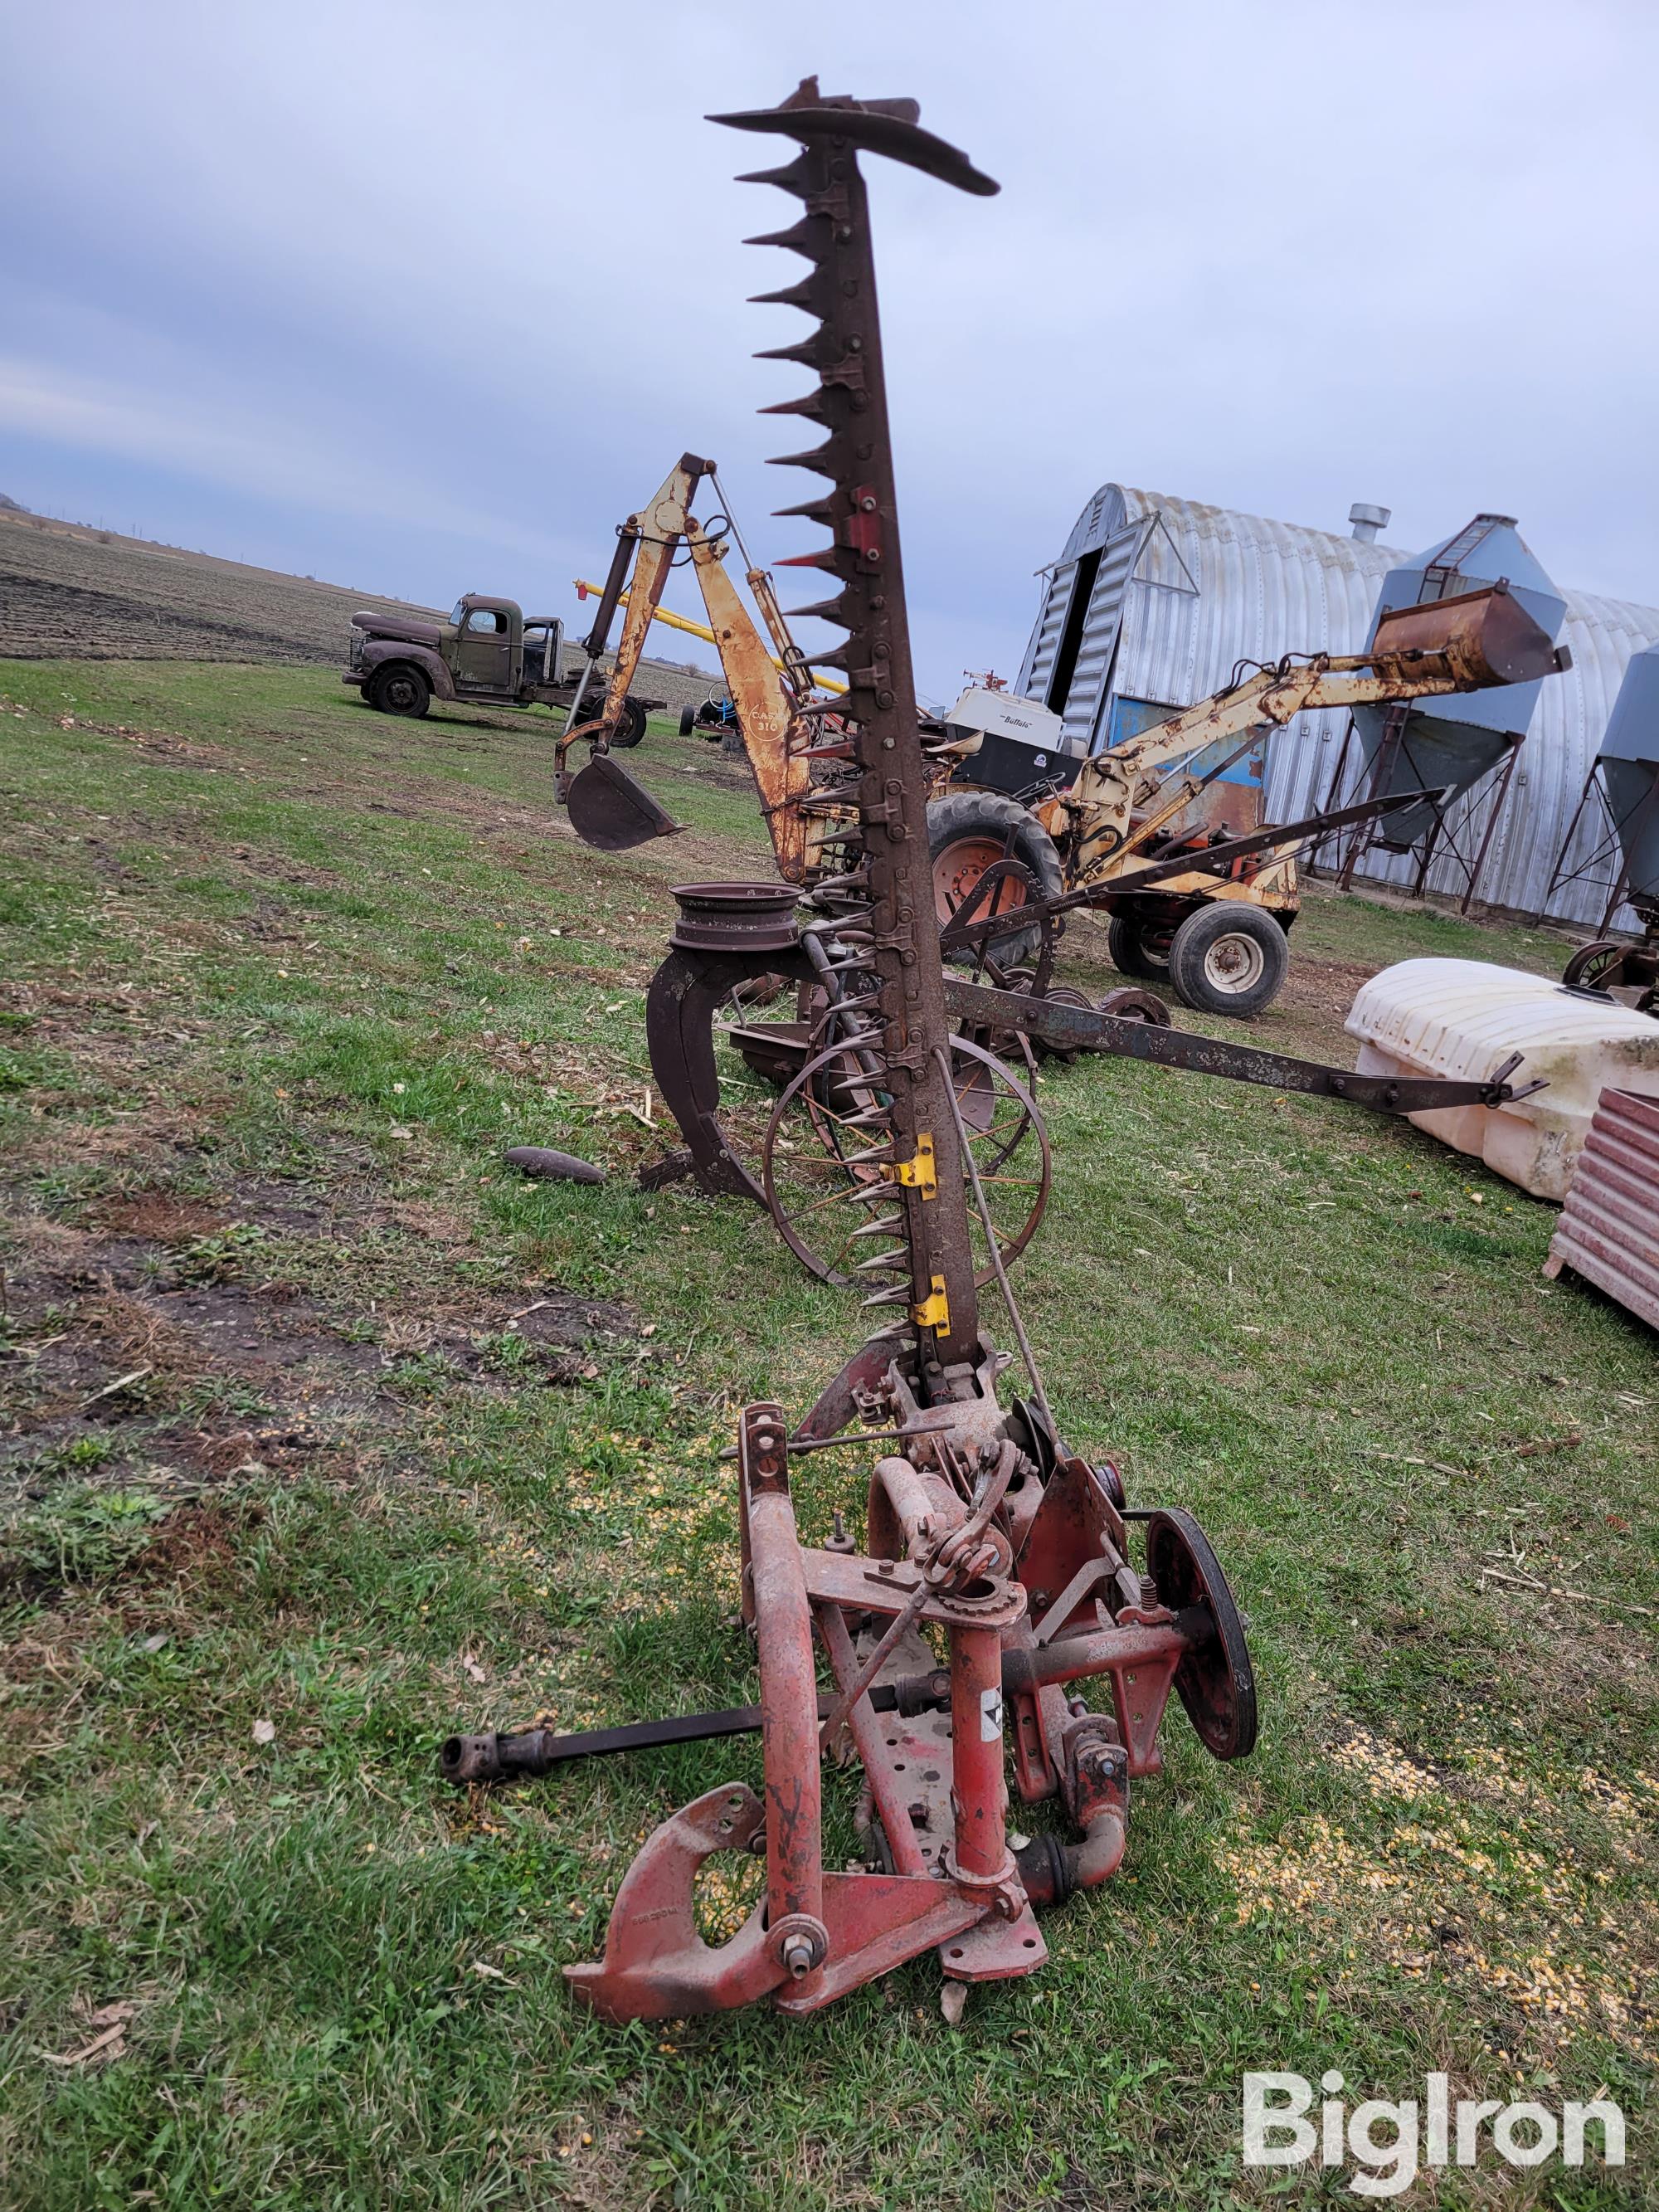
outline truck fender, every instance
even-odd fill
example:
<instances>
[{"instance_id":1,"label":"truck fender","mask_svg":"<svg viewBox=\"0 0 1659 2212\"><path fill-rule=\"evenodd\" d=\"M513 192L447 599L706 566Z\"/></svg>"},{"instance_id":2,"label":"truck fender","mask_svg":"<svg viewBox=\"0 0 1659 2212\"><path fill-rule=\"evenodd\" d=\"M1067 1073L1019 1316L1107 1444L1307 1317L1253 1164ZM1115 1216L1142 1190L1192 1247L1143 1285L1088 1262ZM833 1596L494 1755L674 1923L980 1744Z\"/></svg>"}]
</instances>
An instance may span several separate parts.
<instances>
[{"instance_id":1,"label":"truck fender","mask_svg":"<svg viewBox=\"0 0 1659 2212\"><path fill-rule=\"evenodd\" d=\"M421 669L429 681L434 696L446 701L455 701L457 695L451 672L441 656L429 648L404 641L369 639L364 645L361 665L365 678L377 668L389 661L407 662Z\"/></svg>"}]
</instances>

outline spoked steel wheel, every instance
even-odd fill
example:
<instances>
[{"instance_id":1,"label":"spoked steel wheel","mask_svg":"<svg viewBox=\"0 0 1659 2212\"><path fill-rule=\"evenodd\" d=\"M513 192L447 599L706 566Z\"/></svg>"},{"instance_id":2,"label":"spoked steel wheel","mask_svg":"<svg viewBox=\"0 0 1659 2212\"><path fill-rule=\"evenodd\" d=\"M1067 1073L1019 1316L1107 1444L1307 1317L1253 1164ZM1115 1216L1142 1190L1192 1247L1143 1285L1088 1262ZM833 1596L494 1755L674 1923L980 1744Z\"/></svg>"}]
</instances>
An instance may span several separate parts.
<instances>
[{"instance_id":1,"label":"spoked steel wheel","mask_svg":"<svg viewBox=\"0 0 1659 2212\"><path fill-rule=\"evenodd\" d=\"M1563 973L1563 983L1569 988L1606 992L1621 980L1626 950L1625 945L1601 939L1581 947L1568 961Z\"/></svg>"},{"instance_id":2,"label":"spoked steel wheel","mask_svg":"<svg viewBox=\"0 0 1659 2212\"><path fill-rule=\"evenodd\" d=\"M762 1150L762 1182L775 1224L791 1250L817 1279L841 1285L865 1283L876 1291L902 1270L887 1263L899 1241L889 1093L855 1046L841 1042L816 1055L797 1074L777 1103ZM1005 1266L1024 1249L1046 1209L1051 1172L1049 1139L1027 1085L1004 1061L964 1037L952 1043L953 1084ZM995 1277L988 1238L976 1208L970 1204L976 1282L982 1287Z\"/></svg>"}]
</instances>

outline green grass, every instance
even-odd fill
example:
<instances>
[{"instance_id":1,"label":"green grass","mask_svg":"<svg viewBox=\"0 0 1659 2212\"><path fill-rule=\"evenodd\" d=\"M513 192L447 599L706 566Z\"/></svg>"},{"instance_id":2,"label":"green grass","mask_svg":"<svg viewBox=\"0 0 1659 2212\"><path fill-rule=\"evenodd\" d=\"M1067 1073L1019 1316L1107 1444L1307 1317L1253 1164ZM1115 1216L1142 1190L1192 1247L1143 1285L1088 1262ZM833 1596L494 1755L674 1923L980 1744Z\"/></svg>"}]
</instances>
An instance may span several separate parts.
<instances>
[{"instance_id":1,"label":"green grass","mask_svg":"<svg viewBox=\"0 0 1659 2212\"><path fill-rule=\"evenodd\" d=\"M755 806L729 763L659 725L633 761L688 827L683 837L611 860L581 849L550 803L551 719L374 716L318 671L0 663L8 947L0 1132L9 1167L0 1560L0 2199L20 2208L447 2206L1194 2207L1316 2195L1315 2177L1240 2172L1235 2113L1244 2067L1340 2068L1353 2094L1401 2095L1443 2065L1464 2094L1618 2095L1632 2119L1627 2172L1453 2176L1439 2202L1649 2203L1655 1970L1655 1340L1615 1307L1540 1274L1552 1213L1416 1133L1322 1103L1098 1060L1042 1078L1057 1163L1052 1210L1016 1280L1062 1427L1079 1449L1118 1459L1136 1503L1182 1502L1201 1517L1249 1614L1265 1716L1252 1761L1215 1766L1171 1707L1165 1776L1138 1786L1124 1875L1045 1923L1052 1963L1031 1980L977 1989L959 2030L941 2022L931 1958L796 2026L760 2009L665 2029L607 2029L571 2008L557 1967L595 1952L622 1868L667 1810L758 1763L746 1740L592 1765L471 1805L439 1786L434 1751L452 1727L549 1715L570 1727L750 1699L756 1683L736 1602L730 1476L715 1460L745 1399L803 1405L855 1340L850 1303L792 1271L757 1213L632 1181L670 1137L647 1111L641 993L665 938L670 882L763 869ZM1555 969L1547 937L1316 895L1296 929L1293 988L1254 1037L1339 1058L1345 967L1442 951ZM611 1170L602 1188L524 1184L498 1164L514 1139L580 1151ZM538 1347L531 1310L564 1295L604 1304L589 1341ZM824 1454L798 1486L810 1535L861 1485ZM100 2007L135 2004L117 2055L65 2066ZM1066 973L1104 984L1104 931L1085 920L1066 938Z\"/></svg>"}]
</instances>

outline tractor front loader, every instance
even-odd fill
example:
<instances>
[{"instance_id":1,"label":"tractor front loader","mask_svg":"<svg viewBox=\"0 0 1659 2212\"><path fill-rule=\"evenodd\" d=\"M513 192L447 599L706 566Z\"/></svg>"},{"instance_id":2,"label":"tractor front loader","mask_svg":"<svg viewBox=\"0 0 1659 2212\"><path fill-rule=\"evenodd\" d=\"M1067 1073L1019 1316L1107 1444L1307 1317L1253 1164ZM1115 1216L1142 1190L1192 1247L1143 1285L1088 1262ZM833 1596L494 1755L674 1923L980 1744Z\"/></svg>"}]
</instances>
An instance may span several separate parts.
<instances>
[{"instance_id":1,"label":"tractor front loader","mask_svg":"<svg viewBox=\"0 0 1659 2212\"><path fill-rule=\"evenodd\" d=\"M967 760L931 823L936 911L960 941L968 922L1029 907L1020 924L1005 923L1001 941L1028 957L1041 921L1078 905L1107 910L1113 961L1127 975L1167 983L1184 1002L1205 1011L1249 1017L1275 997L1289 966L1286 932L1300 907L1295 855L1302 842L1338 824L1329 813L1243 838L1179 826L1201 793L1301 712L1404 701L1529 681L1571 665L1502 582L1459 597L1385 612L1364 654L1285 656L1119 746L1088 757L1072 782L1030 805L972 787L972 762ZM982 876L1000 866L997 883L975 900ZM1185 765L1201 755L1207 765L1198 774Z\"/></svg>"}]
</instances>

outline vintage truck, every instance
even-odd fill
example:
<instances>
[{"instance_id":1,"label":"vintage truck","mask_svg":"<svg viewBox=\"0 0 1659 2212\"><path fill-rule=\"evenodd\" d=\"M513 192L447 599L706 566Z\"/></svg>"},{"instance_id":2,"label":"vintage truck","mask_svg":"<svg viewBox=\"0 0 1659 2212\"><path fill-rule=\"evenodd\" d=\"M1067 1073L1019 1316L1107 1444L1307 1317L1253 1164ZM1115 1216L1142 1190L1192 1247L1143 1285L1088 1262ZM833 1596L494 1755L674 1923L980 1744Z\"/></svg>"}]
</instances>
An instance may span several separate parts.
<instances>
[{"instance_id":1,"label":"vintage truck","mask_svg":"<svg viewBox=\"0 0 1659 2212\"><path fill-rule=\"evenodd\" d=\"M568 708L577 679L565 672L563 625L556 617L526 617L512 600L469 592L459 601L446 621L391 616L367 610L354 611L348 665L341 681L359 689L367 702L383 713L423 716L434 697L447 702L475 702L495 706ZM619 726L610 734L611 746L633 746L643 737L647 713L666 703L629 693ZM597 712L605 695L602 679L589 684L583 713Z\"/></svg>"}]
</instances>

